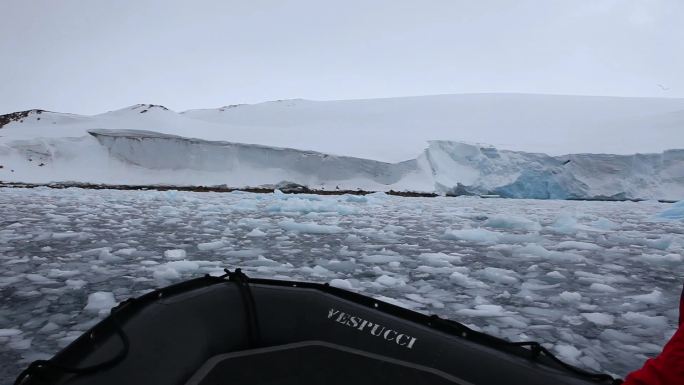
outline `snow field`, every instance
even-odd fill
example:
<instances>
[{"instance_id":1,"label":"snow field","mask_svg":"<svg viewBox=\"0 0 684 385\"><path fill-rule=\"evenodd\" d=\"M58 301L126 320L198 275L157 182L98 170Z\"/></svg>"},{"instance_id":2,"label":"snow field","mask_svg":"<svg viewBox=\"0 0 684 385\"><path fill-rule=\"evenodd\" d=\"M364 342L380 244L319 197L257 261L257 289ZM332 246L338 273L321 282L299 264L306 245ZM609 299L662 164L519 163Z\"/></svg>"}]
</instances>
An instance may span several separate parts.
<instances>
[{"instance_id":1,"label":"snow field","mask_svg":"<svg viewBox=\"0 0 684 385\"><path fill-rule=\"evenodd\" d=\"M222 274L223 267L242 267L249 276L325 282L421 312L432 313L462 322L473 328L512 340L538 340L571 364L623 376L659 350L675 329L679 293L684 275L681 259L684 249L684 221L663 219L660 213L677 206L652 202L588 202L447 198L405 198L376 194L365 196L332 196L269 194L91 190L32 189L0 189L0 377L9 381L31 360L49 357L101 319L116 303L158 287L205 274Z\"/></svg>"}]
</instances>

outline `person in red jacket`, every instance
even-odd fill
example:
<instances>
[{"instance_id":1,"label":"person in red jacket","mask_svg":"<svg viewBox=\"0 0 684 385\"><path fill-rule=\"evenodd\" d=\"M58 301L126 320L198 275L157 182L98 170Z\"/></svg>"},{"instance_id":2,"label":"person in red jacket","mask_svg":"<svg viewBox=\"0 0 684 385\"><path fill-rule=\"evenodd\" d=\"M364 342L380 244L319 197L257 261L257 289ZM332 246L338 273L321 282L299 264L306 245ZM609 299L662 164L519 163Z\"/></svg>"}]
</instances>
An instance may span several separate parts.
<instances>
[{"instance_id":1,"label":"person in red jacket","mask_svg":"<svg viewBox=\"0 0 684 385\"><path fill-rule=\"evenodd\" d=\"M679 327L668 343L664 346L663 350L657 357L647 360L642 368L630 373L625 380L624 385L684 385L684 289L680 300L679 313Z\"/></svg>"}]
</instances>

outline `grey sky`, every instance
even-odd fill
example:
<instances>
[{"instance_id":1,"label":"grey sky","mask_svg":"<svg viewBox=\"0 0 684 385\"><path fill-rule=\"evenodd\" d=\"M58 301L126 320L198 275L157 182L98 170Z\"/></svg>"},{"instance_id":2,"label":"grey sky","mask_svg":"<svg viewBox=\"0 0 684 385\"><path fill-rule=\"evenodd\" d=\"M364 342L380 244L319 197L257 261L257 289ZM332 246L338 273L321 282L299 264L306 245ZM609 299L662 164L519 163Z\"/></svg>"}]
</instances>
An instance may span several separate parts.
<instances>
[{"instance_id":1,"label":"grey sky","mask_svg":"<svg viewBox=\"0 0 684 385\"><path fill-rule=\"evenodd\" d=\"M684 97L684 0L417 0L273 1L251 0L180 1L0 0L0 113L33 108L91 114L139 103L157 103L178 110L291 98L328 99L366 98L448 93L507 92L636 96Z\"/></svg>"}]
</instances>

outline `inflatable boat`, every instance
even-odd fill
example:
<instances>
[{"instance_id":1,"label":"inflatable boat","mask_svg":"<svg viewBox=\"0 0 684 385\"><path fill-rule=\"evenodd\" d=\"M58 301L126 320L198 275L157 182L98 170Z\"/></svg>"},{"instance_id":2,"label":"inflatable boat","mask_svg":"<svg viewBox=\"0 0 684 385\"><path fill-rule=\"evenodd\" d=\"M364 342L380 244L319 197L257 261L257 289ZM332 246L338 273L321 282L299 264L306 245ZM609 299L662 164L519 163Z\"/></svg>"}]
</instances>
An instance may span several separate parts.
<instances>
[{"instance_id":1,"label":"inflatable boat","mask_svg":"<svg viewBox=\"0 0 684 385\"><path fill-rule=\"evenodd\" d=\"M16 384L179 385L217 385L240 384L260 385L327 384L352 385L405 384L420 385L564 385L619 384L620 380L604 374L591 373L563 363L537 342L512 343L468 328L460 323L418 313L361 295L324 284L263 279L251 279L238 269L219 277L205 276L154 291L137 298L124 301L112 310L110 315L50 359L34 362L16 379Z\"/></svg>"}]
</instances>

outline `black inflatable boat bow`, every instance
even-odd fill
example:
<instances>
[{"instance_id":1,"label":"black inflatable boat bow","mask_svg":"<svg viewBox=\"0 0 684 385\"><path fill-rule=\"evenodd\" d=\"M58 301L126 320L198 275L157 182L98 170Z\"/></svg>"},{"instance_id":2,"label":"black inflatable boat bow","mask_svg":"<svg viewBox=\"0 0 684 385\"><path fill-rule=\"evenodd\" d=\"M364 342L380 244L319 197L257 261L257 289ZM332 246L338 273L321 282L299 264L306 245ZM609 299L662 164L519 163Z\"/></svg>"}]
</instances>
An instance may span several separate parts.
<instances>
[{"instance_id":1,"label":"black inflatable boat bow","mask_svg":"<svg viewBox=\"0 0 684 385\"><path fill-rule=\"evenodd\" d=\"M125 359L129 351L129 340L117 318L119 310L151 300L151 295L160 296L170 290L182 291L186 286L202 285L228 281L236 284L240 294L244 309L248 348L259 348L262 344L260 328L255 299L250 286L250 280L254 283L315 288L361 304L377 307L377 301L359 294L318 283L280 281L264 279L251 279L238 268L233 271L224 268L225 274L219 277L208 276L155 291L138 299L132 298L122 302L111 311L111 315L102 322L109 322L110 329L121 339L122 347L116 355L102 362L84 367L72 367L60 364L53 359L35 361L17 377L14 385L21 385L31 378L38 380L44 377L49 378L58 373L79 375L90 374L113 367ZM393 313L397 313L416 322L454 334L479 344L502 350L509 348L524 348L529 351L528 359L537 360L546 357L568 371L585 378L603 384L619 385L623 381L606 374L593 373L568 364L562 361L540 343L532 341L520 342L510 342L503 339L470 329L464 324L451 320L441 318L435 315L429 317L387 304L384 310ZM88 336L93 342L95 337L92 333Z\"/></svg>"}]
</instances>

